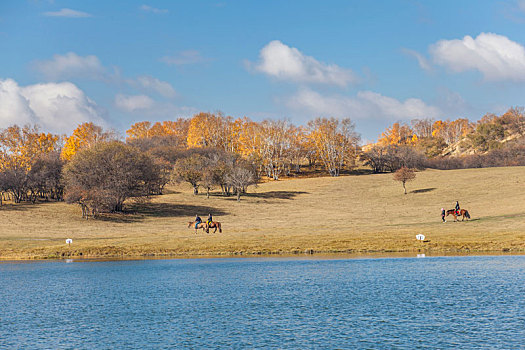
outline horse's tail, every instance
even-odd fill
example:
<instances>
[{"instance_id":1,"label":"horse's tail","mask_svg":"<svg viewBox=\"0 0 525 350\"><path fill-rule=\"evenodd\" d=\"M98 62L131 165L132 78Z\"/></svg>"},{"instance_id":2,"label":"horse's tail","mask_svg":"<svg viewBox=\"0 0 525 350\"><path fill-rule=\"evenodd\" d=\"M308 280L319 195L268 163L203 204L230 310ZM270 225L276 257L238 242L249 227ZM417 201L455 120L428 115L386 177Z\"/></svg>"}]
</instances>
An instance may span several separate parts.
<instances>
[{"instance_id":1,"label":"horse's tail","mask_svg":"<svg viewBox=\"0 0 525 350\"><path fill-rule=\"evenodd\" d=\"M465 210L465 215L469 220L471 218L469 213L468 210Z\"/></svg>"}]
</instances>

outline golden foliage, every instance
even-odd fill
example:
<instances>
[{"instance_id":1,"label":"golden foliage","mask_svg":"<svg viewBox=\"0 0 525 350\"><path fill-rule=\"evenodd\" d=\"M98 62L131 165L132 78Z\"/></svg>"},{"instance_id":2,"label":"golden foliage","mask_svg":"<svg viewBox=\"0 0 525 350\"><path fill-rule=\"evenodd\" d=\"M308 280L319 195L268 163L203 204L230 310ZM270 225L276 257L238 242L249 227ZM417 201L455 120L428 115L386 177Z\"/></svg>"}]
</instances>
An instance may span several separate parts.
<instances>
[{"instance_id":1,"label":"golden foliage","mask_svg":"<svg viewBox=\"0 0 525 350\"><path fill-rule=\"evenodd\" d=\"M89 148L101 141L107 141L115 137L112 132L104 132L101 126L96 125L91 122L81 123L73 132L72 135L66 138L61 154L62 159L69 161L79 150Z\"/></svg>"},{"instance_id":2,"label":"golden foliage","mask_svg":"<svg viewBox=\"0 0 525 350\"><path fill-rule=\"evenodd\" d=\"M416 143L418 138L410 127L410 126L396 122L391 127L386 129L381 135L378 141L379 144L383 146L394 145L402 145L400 144L412 145Z\"/></svg>"},{"instance_id":3,"label":"golden foliage","mask_svg":"<svg viewBox=\"0 0 525 350\"><path fill-rule=\"evenodd\" d=\"M49 153L58 149L60 137L53 134L40 132L37 126L32 127L28 125L21 128L15 124L5 129L0 132L0 170L15 167L24 169L29 171L34 160L40 155Z\"/></svg>"}]
</instances>

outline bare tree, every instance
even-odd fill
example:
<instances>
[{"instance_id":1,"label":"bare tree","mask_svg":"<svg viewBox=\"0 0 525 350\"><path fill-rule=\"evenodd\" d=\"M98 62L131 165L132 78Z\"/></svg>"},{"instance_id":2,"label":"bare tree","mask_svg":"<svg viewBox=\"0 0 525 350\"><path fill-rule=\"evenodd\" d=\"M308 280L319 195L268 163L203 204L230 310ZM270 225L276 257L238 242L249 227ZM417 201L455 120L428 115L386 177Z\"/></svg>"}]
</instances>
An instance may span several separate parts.
<instances>
[{"instance_id":1,"label":"bare tree","mask_svg":"<svg viewBox=\"0 0 525 350\"><path fill-rule=\"evenodd\" d=\"M78 152L66 166L64 170L64 176L66 187L66 200L70 203L79 203L83 210L83 216L90 208L94 215L102 211L122 211L124 202L127 198L140 198L148 195L151 180L157 177L150 172L158 171L150 157L129 146L117 141L105 143L98 143L92 147Z\"/></svg>"},{"instance_id":2,"label":"bare tree","mask_svg":"<svg viewBox=\"0 0 525 350\"><path fill-rule=\"evenodd\" d=\"M256 178L253 170L245 167L235 167L226 177L227 181L233 188L237 196L237 201L240 201L241 194L246 192L247 188L251 185L256 184Z\"/></svg>"},{"instance_id":3,"label":"bare tree","mask_svg":"<svg viewBox=\"0 0 525 350\"><path fill-rule=\"evenodd\" d=\"M402 182L402 183L404 190L404 194L406 195L407 193L405 183L406 185L406 182L414 180L416 176L415 171L415 170L411 168L402 167L396 171L393 175L394 180L397 181Z\"/></svg>"},{"instance_id":4,"label":"bare tree","mask_svg":"<svg viewBox=\"0 0 525 350\"><path fill-rule=\"evenodd\" d=\"M193 189L193 194L196 195L198 194L198 189L201 184L204 175L203 171L206 164L206 158L199 154L193 154L188 157L180 159L176 162L173 171L173 180L179 182L187 182L192 185Z\"/></svg>"}]
</instances>

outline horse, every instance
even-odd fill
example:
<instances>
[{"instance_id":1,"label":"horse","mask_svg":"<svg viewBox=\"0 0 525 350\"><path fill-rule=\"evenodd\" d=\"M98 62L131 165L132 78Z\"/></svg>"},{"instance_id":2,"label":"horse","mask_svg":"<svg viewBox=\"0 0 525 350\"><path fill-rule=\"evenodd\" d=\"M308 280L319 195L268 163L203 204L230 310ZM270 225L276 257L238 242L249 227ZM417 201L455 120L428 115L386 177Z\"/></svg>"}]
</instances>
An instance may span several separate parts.
<instances>
[{"instance_id":1,"label":"horse","mask_svg":"<svg viewBox=\"0 0 525 350\"><path fill-rule=\"evenodd\" d=\"M216 233L217 229L219 230L219 233L222 233L221 223L216 221L211 221L210 225L209 223L208 226L208 230L207 228L206 232L209 233L209 228L215 228L214 232L212 233Z\"/></svg>"},{"instance_id":2,"label":"horse","mask_svg":"<svg viewBox=\"0 0 525 350\"><path fill-rule=\"evenodd\" d=\"M451 214L454 218L454 221L457 221L457 217L460 216L462 216L462 220L463 222L465 218L470 219L470 215L467 209L461 209L459 212L459 214L456 214L456 210L454 209L449 209L451 210L447 210L446 215L447 216Z\"/></svg>"},{"instance_id":3,"label":"horse","mask_svg":"<svg viewBox=\"0 0 525 350\"><path fill-rule=\"evenodd\" d=\"M195 232L196 234L198 229L203 229L203 231L207 232L208 234L209 230L207 223L203 222L196 225L195 222L196 221L191 221L189 222L188 223L188 228L192 227L192 225L195 229Z\"/></svg>"}]
</instances>

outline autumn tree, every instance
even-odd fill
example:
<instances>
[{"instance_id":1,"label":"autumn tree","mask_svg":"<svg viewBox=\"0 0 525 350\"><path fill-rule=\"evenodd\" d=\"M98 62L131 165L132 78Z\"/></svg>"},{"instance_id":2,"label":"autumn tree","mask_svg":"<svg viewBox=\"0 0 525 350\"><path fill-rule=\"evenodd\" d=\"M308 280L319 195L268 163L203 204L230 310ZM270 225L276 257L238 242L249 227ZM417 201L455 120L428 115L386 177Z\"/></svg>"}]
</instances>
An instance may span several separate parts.
<instances>
[{"instance_id":1,"label":"autumn tree","mask_svg":"<svg viewBox=\"0 0 525 350\"><path fill-rule=\"evenodd\" d=\"M401 167L403 168L398 169L393 175L394 180L402 183L404 190L404 194L406 195L407 193L405 183L406 185L406 182L414 180L416 176L415 171L414 169L405 167Z\"/></svg>"},{"instance_id":2,"label":"autumn tree","mask_svg":"<svg viewBox=\"0 0 525 350\"><path fill-rule=\"evenodd\" d=\"M100 142L90 148L79 151L64 168L64 175L66 191L66 201L70 203L78 203L82 208L83 218L91 212L94 216L101 212L111 211L116 212L122 211L124 203L129 198L139 199L148 195L150 181L156 178L154 173L157 169L149 156L133 148L118 141Z\"/></svg>"},{"instance_id":3,"label":"autumn tree","mask_svg":"<svg viewBox=\"0 0 525 350\"><path fill-rule=\"evenodd\" d=\"M332 176L338 176L342 168L347 164L352 164L355 159L357 145L359 138L358 134L354 130L354 125L349 118L342 119L330 118L318 118L307 123L310 131L309 136L314 146L319 159L323 164L326 171Z\"/></svg>"},{"instance_id":4,"label":"autumn tree","mask_svg":"<svg viewBox=\"0 0 525 350\"><path fill-rule=\"evenodd\" d=\"M4 191L11 193L15 202L19 202L28 198L29 184L29 173L33 163L37 158L48 154L55 151L59 148L59 137L53 134L41 132L38 126L32 126L28 125L21 127L14 125L0 131L0 173L2 177Z\"/></svg>"},{"instance_id":5,"label":"autumn tree","mask_svg":"<svg viewBox=\"0 0 525 350\"><path fill-rule=\"evenodd\" d=\"M417 142L418 138L412 129L408 125L396 122L391 127L386 129L381 135L378 141L379 144L383 146L404 144L409 145L413 145Z\"/></svg>"},{"instance_id":6,"label":"autumn tree","mask_svg":"<svg viewBox=\"0 0 525 350\"><path fill-rule=\"evenodd\" d=\"M126 142L131 143L137 141L153 139L169 139L174 147L177 147L183 149L187 148L187 137L190 120L183 118L178 118L178 119L171 121L156 122L153 126L149 121L138 122L132 125L126 132Z\"/></svg>"},{"instance_id":7,"label":"autumn tree","mask_svg":"<svg viewBox=\"0 0 525 350\"><path fill-rule=\"evenodd\" d=\"M187 142L188 147L212 147L216 146L217 141L214 137L214 132L213 128L218 124L217 118L214 114L208 113L199 113L192 117L190 121L188 129Z\"/></svg>"},{"instance_id":8,"label":"autumn tree","mask_svg":"<svg viewBox=\"0 0 525 350\"><path fill-rule=\"evenodd\" d=\"M115 133L110 131L104 131L102 127L90 122L80 124L73 132L72 135L66 138L61 155L64 160L69 161L80 150L89 148L100 142L108 141L116 139Z\"/></svg>"},{"instance_id":9,"label":"autumn tree","mask_svg":"<svg viewBox=\"0 0 525 350\"><path fill-rule=\"evenodd\" d=\"M32 126L28 125L21 127L14 125L0 131L0 169L5 169L11 167L17 167L29 170L33 161L37 156L46 154L58 150L59 146L59 136L48 133L41 132L38 126Z\"/></svg>"}]
</instances>

